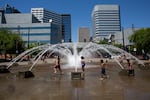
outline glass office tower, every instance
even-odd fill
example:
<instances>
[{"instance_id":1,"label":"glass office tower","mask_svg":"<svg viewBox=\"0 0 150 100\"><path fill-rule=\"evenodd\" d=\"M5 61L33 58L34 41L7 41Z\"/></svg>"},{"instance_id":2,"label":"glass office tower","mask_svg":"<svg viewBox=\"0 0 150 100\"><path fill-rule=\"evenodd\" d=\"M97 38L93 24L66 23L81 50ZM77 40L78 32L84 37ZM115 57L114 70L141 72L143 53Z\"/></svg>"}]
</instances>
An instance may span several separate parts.
<instances>
[{"instance_id":1,"label":"glass office tower","mask_svg":"<svg viewBox=\"0 0 150 100\"><path fill-rule=\"evenodd\" d=\"M64 40L61 42L71 42L72 41L71 38L71 15L69 14L62 14L62 35Z\"/></svg>"},{"instance_id":2,"label":"glass office tower","mask_svg":"<svg viewBox=\"0 0 150 100\"><path fill-rule=\"evenodd\" d=\"M92 15L92 21L93 33L94 37L101 37L98 39L103 40L105 38L109 37L111 35L113 36L115 33L121 30L120 15L120 9L119 5L96 5L93 10Z\"/></svg>"}]
</instances>

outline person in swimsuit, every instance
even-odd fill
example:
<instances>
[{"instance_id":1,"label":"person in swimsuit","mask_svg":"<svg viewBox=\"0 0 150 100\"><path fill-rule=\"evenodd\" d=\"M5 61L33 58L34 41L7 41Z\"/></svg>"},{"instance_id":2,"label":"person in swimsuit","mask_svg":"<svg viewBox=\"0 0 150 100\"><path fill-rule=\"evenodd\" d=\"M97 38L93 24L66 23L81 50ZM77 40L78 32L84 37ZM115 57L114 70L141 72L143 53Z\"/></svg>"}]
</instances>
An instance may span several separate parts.
<instances>
[{"instance_id":1,"label":"person in swimsuit","mask_svg":"<svg viewBox=\"0 0 150 100\"><path fill-rule=\"evenodd\" d=\"M103 79L108 77L106 74L106 65L103 60L100 60L101 64L100 62L101 71L101 75L100 80L104 80Z\"/></svg>"},{"instance_id":2,"label":"person in swimsuit","mask_svg":"<svg viewBox=\"0 0 150 100\"><path fill-rule=\"evenodd\" d=\"M55 60L55 61L54 73L57 73L57 68L62 74L62 71L60 65L60 57L58 55Z\"/></svg>"},{"instance_id":3,"label":"person in swimsuit","mask_svg":"<svg viewBox=\"0 0 150 100\"><path fill-rule=\"evenodd\" d=\"M81 63L83 73L85 70L85 63L84 58L85 57L81 56Z\"/></svg>"}]
</instances>

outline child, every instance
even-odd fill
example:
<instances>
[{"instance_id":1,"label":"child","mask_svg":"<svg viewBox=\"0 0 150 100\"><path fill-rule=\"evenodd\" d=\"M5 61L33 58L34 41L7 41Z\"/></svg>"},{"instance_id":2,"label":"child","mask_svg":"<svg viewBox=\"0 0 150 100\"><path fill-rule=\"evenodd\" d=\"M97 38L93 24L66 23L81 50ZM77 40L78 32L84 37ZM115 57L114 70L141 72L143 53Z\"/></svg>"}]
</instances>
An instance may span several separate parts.
<instances>
[{"instance_id":1,"label":"child","mask_svg":"<svg viewBox=\"0 0 150 100\"><path fill-rule=\"evenodd\" d=\"M134 75L133 62L134 61L127 60L128 66L128 76L132 75L133 77Z\"/></svg>"},{"instance_id":2,"label":"child","mask_svg":"<svg viewBox=\"0 0 150 100\"><path fill-rule=\"evenodd\" d=\"M101 76L100 80L104 80L102 79L107 78L106 73L106 65L102 59L101 61L101 65L100 63L101 71Z\"/></svg>"},{"instance_id":3,"label":"child","mask_svg":"<svg viewBox=\"0 0 150 100\"><path fill-rule=\"evenodd\" d=\"M85 63L84 58L85 57L81 56L81 63L83 74L85 70L84 67L85 69Z\"/></svg>"},{"instance_id":4,"label":"child","mask_svg":"<svg viewBox=\"0 0 150 100\"><path fill-rule=\"evenodd\" d=\"M59 70L62 74L62 71L60 65L60 57L58 55L57 58L56 57L55 62L54 73L57 73L57 69L59 69Z\"/></svg>"}]
</instances>

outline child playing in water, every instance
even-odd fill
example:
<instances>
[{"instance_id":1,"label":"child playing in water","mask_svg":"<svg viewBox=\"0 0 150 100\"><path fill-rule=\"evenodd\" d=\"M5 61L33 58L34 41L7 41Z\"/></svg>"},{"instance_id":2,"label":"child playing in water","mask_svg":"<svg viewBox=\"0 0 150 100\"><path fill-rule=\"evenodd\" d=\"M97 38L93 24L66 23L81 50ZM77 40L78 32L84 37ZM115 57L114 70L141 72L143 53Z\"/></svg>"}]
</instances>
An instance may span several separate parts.
<instances>
[{"instance_id":1,"label":"child playing in water","mask_svg":"<svg viewBox=\"0 0 150 100\"><path fill-rule=\"evenodd\" d=\"M100 64L101 70L101 76L100 80L104 80L102 79L107 78L106 73L106 65L103 60L99 61L102 63Z\"/></svg>"},{"instance_id":2,"label":"child playing in water","mask_svg":"<svg viewBox=\"0 0 150 100\"><path fill-rule=\"evenodd\" d=\"M83 74L85 70L84 67L85 69L85 63L84 58L85 57L81 56L81 63Z\"/></svg>"},{"instance_id":3,"label":"child playing in water","mask_svg":"<svg viewBox=\"0 0 150 100\"><path fill-rule=\"evenodd\" d=\"M132 75L133 77L134 75L133 62L132 60L127 60L128 66L128 76Z\"/></svg>"},{"instance_id":4,"label":"child playing in water","mask_svg":"<svg viewBox=\"0 0 150 100\"><path fill-rule=\"evenodd\" d=\"M54 73L57 73L57 69L59 69L59 70L62 74L62 71L60 65L60 57L58 55L55 60L55 61Z\"/></svg>"}]
</instances>

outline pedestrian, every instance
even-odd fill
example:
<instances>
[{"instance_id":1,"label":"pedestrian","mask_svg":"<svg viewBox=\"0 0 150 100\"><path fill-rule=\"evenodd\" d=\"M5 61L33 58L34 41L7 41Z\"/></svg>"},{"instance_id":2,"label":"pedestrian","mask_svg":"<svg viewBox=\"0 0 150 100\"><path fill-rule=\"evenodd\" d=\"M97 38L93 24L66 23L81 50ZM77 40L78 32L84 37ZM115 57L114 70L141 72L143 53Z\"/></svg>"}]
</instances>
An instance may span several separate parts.
<instances>
[{"instance_id":1,"label":"pedestrian","mask_svg":"<svg viewBox=\"0 0 150 100\"><path fill-rule=\"evenodd\" d=\"M60 65L60 57L58 55L55 60L55 61L54 73L57 73L57 68L62 74L62 71Z\"/></svg>"},{"instance_id":2,"label":"pedestrian","mask_svg":"<svg viewBox=\"0 0 150 100\"><path fill-rule=\"evenodd\" d=\"M81 56L81 61L82 71L84 74L85 68L85 61L83 56Z\"/></svg>"},{"instance_id":3,"label":"pedestrian","mask_svg":"<svg viewBox=\"0 0 150 100\"><path fill-rule=\"evenodd\" d=\"M107 78L106 71L106 62L105 64L103 59L99 61L102 63L100 63L101 71L101 75L100 80L104 80L102 79Z\"/></svg>"}]
</instances>

